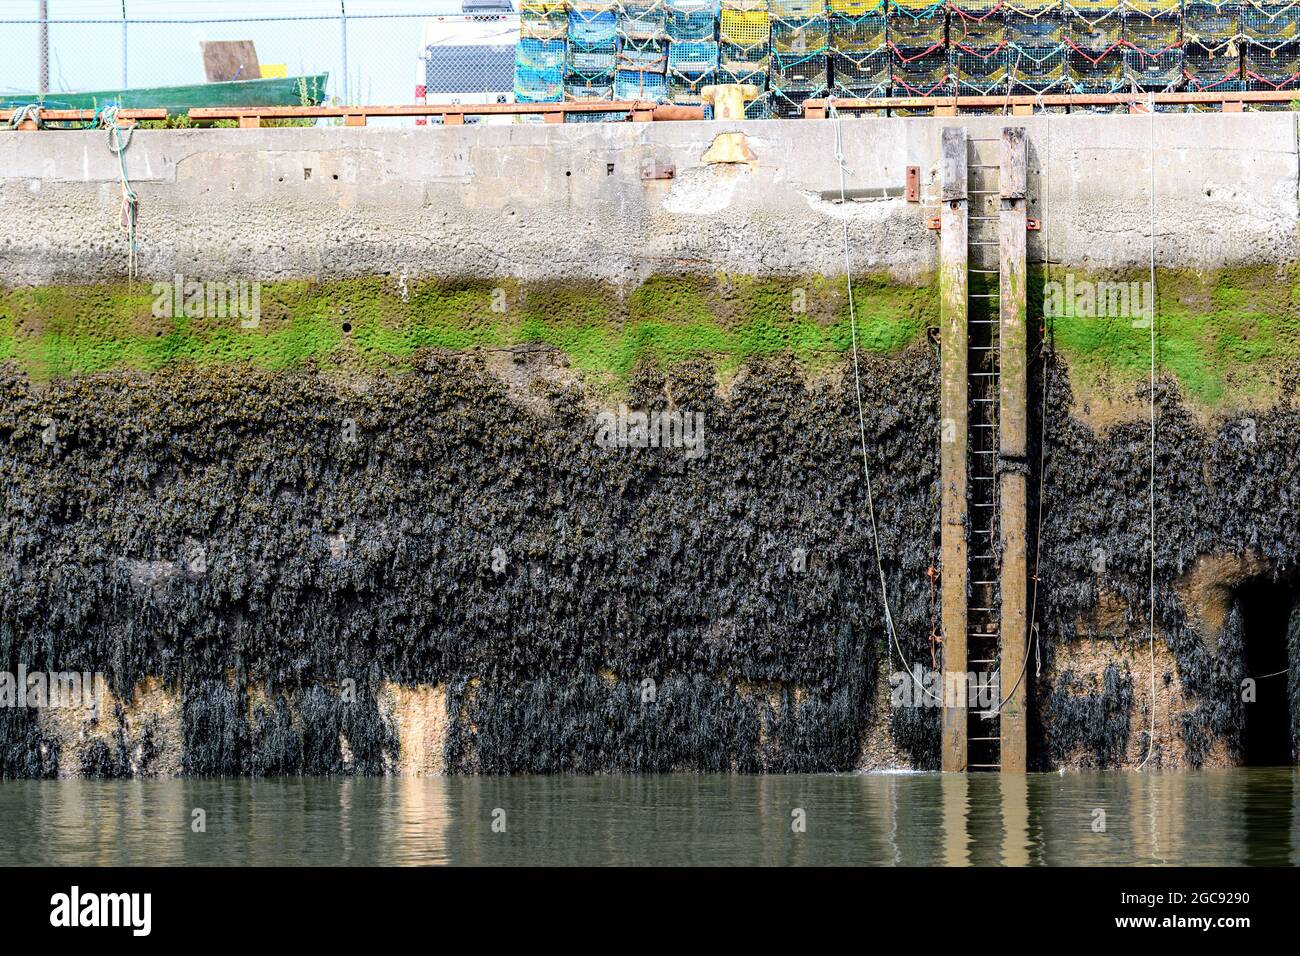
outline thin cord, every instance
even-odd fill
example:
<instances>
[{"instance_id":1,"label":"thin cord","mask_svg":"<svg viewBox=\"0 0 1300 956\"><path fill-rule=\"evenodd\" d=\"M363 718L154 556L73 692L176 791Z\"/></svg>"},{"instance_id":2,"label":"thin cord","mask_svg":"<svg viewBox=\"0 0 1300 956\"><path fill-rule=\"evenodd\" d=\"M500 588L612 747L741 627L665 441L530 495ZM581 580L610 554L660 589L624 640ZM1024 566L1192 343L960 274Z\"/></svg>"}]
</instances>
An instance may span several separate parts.
<instances>
[{"instance_id":1,"label":"thin cord","mask_svg":"<svg viewBox=\"0 0 1300 956\"><path fill-rule=\"evenodd\" d=\"M887 632L904 668L919 689L941 705L944 701L923 685L906 665L906 657L898 641L889 604L874 508L873 491L865 431L865 417L861 389L849 239L848 219L846 214L842 219L842 229L848 302L850 315L855 392L870 525ZM839 169L841 206L847 206L846 166L843 153L842 128L843 120L831 99L830 110L835 120L835 156Z\"/></svg>"},{"instance_id":2,"label":"thin cord","mask_svg":"<svg viewBox=\"0 0 1300 956\"><path fill-rule=\"evenodd\" d=\"M1156 297L1155 290L1155 224L1156 220L1154 131L1155 101L1153 92L1149 97L1150 235L1150 306L1148 318L1149 326L1150 372L1149 517L1149 648L1150 674L1150 728L1147 754L1136 769L1141 770L1151 758L1155 748L1156 696L1154 646L1155 622L1155 377L1156 373L1155 330Z\"/></svg>"}]
</instances>

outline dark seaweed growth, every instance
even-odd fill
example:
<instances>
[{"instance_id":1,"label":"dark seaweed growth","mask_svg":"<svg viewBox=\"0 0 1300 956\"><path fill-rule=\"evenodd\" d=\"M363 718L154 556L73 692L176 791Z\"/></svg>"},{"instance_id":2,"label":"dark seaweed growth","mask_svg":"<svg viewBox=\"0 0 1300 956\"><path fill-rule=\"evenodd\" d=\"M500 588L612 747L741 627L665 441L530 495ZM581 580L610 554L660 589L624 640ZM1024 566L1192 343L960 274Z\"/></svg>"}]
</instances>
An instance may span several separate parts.
<instances>
[{"instance_id":1,"label":"dark seaweed growth","mask_svg":"<svg viewBox=\"0 0 1300 956\"><path fill-rule=\"evenodd\" d=\"M1130 730L1130 717L1134 701L1132 674L1127 671L1121 672L1113 663L1103 672L1100 693L1088 693L1095 688L1096 675L1088 675L1086 679L1067 669L1058 680L1045 706L1052 718L1048 731L1051 759L1057 763L1063 763L1076 751L1082 749L1092 758L1084 765L1099 768L1117 767L1122 763Z\"/></svg>"},{"instance_id":2,"label":"dark seaweed growth","mask_svg":"<svg viewBox=\"0 0 1300 956\"><path fill-rule=\"evenodd\" d=\"M80 768L82 776L91 778L120 779L148 773L157 753L152 725L148 722L141 728L137 744L133 744L128 731L128 718L120 704L114 707L115 726L110 743L97 737L82 754Z\"/></svg>"},{"instance_id":3,"label":"dark seaweed growth","mask_svg":"<svg viewBox=\"0 0 1300 956\"><path fill-rule=\"evenodd\" d=\"M46 738L40 731L35 710L24 708L0 708L0 778L52 778L57 776L60 755L58 740Z\"/></svg>"},{"instance_id":4,"label":"dark seaweed growth","mask_svg":"<svg viewBox=\"0 0 1300 956\"><path fill-rule=\"evenodd\" d=\"M1300 599L1293 603L1288 619L1287 632L1287 659L1289 666L1287 677L1288 698L1291 703L1290 711L1291 725L1292 761L1300 761L1300 706L1295 706L1300 699Z\"/></svg>"},{"instance_id":5,"label":"dark seaweed growth","mask_svg":"<svg viewBox=\"0 0 1300 956\"><path fill-rule=\"evenodd\" d=\"M1179 729L1193 761L1202 760L1217 736L1225 736L1234 752L1242 730L1240 620L1222 636L1202 634L1190 624L1176 587L1199 556L1255 554L1264 559L1275 576L1293 574L1300 556L1300 524L1293 520L1300 497L1297 445L1300 417L1289 401L1245 421L1228 419L1207 432L1180 403L1170 382L1157 384L1156 499L1156 633L1172 649L1185 692L1198 703L1181 717ZM1098 436L1069 413L1073 399L1063 368L1053 369L1047 401L1048 431L1039 617L1043 673L1051 670L1056 642L1085 638L1118 641L1145 659L1148 595L1148 426L1144 421L1117 424ZM1068 704L1043 679L1035 691L1044 702L1035 736L1050 745L1053 721L1069 715L1053 711ZM1103 589L1119 598L1125 610L1117 633L1092 626L1089 618ZM1101 737L1078 742L1093 753L1106 752L1108 741ZM1292 714L1300 710L1300 687L1291 686ZM1146 708L1146 680L1141 680L1134 695ZM1145 401L1146 388L1137 386L1134 397Z\"/></svg>"},{"instance_id":6,"label":"dark seaweed growth","mask_svg":"<svg viewBox=\"0 0 1300 956\"><path fill-rule=\"evenodd\" d=\"M39 394L12 371L0 375L0 480L10 490L0 542L0 666L103 671L119 696L147 674L182 688L183 771L188 774L376 773L396 758L396 741L377 701L379 682L447 683L452 724L446 755L453 770L492 772L643 769L838 770L856 767L885 661L885 634L866 510L852 380L813 390L788 363L749 366L723 398L708 364L645 366L635 376L628 404L646 410L684 409L705 414L705 456L692 461L679 449L603 449L595 443L594 407L571 385L537 385L533 405L521 404L475 357L428 355L411 375L381 375L363 391L337 385L318 375L187 369L60 381ZM897 631L911 660L929 661L930 589L924 570L936 561L936 364L920 349L899 360L864 359L863 391L882 552ZM937 762L937 711L894 712L894 736L920 766ZM1 723L0 753L25 752L27 738ZM524 371L551 374L549 354L533 351ZM41 440L44 419L57 423L56 443ZM17 775L36 766L24 756L10 761ZM806 571L791 561L796 547L807 551ZM96 754L94 766L116 767L112 754Z\"/></svg>"}]
</instances>

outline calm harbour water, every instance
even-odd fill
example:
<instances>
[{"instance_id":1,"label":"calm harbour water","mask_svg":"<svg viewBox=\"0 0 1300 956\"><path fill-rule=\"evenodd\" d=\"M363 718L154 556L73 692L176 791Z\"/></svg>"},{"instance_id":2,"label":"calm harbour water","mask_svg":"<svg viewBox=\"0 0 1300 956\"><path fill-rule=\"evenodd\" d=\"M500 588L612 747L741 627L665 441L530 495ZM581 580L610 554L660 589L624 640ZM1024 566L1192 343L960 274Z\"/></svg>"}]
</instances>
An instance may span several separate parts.
<instances>
[{"instance_id":1,"label":"calm harbour water","mask_svg":"<svg viewBox=\"0 0 1300 956\"><path fill-rule=\"evenodd\" d=\"M1171 773L1096 773L1018 777L909 774L802 776L662 776L114 781L0 781L0 865L326 865L747 864L751 865L1224 864L1292 865L1300 862L1300 771L1287 768ZM194 809L206 811L206 833L192 832ZM504 833L492 828L504 817ZM791 826L803 818L804 833Z\"/></svg>"}]
</instances>

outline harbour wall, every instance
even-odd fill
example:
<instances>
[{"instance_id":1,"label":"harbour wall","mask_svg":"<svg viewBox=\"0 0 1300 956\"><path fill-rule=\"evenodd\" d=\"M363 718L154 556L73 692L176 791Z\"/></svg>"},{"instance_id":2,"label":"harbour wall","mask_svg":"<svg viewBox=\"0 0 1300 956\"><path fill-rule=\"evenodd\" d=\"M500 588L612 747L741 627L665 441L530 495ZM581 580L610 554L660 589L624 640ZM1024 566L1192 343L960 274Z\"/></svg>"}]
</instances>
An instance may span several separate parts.
<instances>
[{"instance_id":1,"label":"harbour wall","mask_svg":"<svg viewBox=\"0 0 1300 956\"><path fill-rule=\"evenodd\" d=\"M1298 497L1293 398L1300 341L1295 282L1298 164L1293 113L1217 116L1045 117L383 129L139 130L122 158L140 208L136 278L129 278L118 163L101 133L0 133L0 361L0 477L8 491L0 542L0 658L9 668L103 674L94 709L0 708L0 771L3 775L724 770L787 772L938 765L938 713L892 701L900 668L931 664L938 534L935 238L939 128L960 121L978 138L1024 124L1029 138L1031 315L1041 330L1031 375L1033 502L1042 515L1030 701L1034 766L1135 766L1150 749L1163 767L1244 761L1246 631L1272 628L1247 601L1288 604L1275 640L1300 654L1288 615L1300 539L1285 504ZM1147 281L1155 221L1158 538L1148 537L1148 334L1127 314L1044 316L1049 282ZM601 425L630 412L702 415L701 444L639 448L602 440ZM158 304L174 279L256 284L257 322ZM719 133L744 132L743 162L714 162ZM1157 642L1147 644L1148 557L1155 550ZM875 497L866 501L858 423L859 393ZM897 635L888 639L871 519ZM901 194L910 165L920 167L920 203ZM858 378L849 359L854 334L862 350ZM855 306L844 278L846 230Z\"/></svg>"}]
</instances>

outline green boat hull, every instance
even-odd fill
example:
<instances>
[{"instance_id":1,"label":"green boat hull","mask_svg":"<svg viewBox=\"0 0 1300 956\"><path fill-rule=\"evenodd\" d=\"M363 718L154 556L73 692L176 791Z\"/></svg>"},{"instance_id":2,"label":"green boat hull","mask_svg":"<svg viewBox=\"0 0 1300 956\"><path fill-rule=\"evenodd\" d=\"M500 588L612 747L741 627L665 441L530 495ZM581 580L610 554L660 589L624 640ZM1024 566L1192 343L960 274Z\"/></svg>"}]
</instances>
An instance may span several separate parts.
<instances>
[{"instance_id":1,"label":"green boat hull","mask_svg":"<svg viewBox=\"0 0 1300 956\"><path fill-rule=\"evenodd\" d=\"M237 106L242 107L280 107L321 104L325 97L328 73L305 76L278 78L264 78L168 87L158 87L73 93L22 94L0 95L0 109L35 103L49 109L95 109L114 103L129 109L151 109L166 108L171 115L183 114L192 108Z\"/></svg>"}]
</instances>

